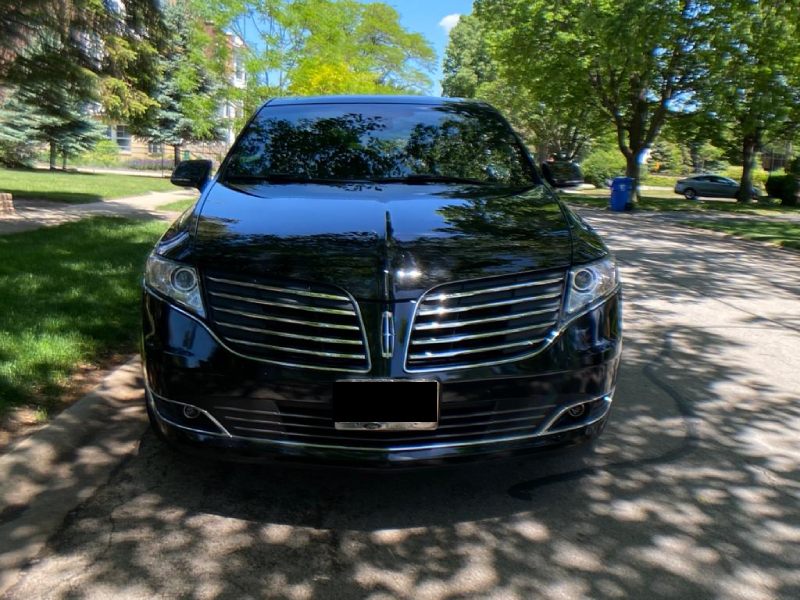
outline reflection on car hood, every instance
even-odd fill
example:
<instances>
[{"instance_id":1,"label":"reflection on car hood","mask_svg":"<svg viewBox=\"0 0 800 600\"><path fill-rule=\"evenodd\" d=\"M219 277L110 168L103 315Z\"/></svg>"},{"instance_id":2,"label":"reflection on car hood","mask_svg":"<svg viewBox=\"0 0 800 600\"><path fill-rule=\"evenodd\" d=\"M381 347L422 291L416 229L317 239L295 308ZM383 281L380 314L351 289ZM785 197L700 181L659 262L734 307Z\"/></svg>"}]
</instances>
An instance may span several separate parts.
<instances>
[{"instance_id":1,"label":"reflection on car hood","mask_svg":"<svg viewBox=\"0 0 800 600\"><path fill-rule=\"evenodd\" d=\"M184 257L198 265L244 273L332 283L345 289L361 300L400 300L418 297L421 292L439 283L569 265L572 257L570 222L547 188L539 186L523 191L496 186L364 184L322 185L273 185L263 184L228 186L217 183L209 193L196 222L196 234L191 256Z\"/></svg>"}]
</instances>

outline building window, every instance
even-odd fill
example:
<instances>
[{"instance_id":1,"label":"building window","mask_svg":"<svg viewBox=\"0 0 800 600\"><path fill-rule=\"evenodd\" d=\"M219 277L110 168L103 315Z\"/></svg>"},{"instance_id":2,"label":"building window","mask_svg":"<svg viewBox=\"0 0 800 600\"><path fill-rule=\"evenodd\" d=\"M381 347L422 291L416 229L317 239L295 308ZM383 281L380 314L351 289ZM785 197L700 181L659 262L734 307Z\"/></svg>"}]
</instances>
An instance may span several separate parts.
<instances>
[{"instance_id":1,"label":"building window","mask_svg":"<svg viewBox=\"0 0 800 600\"><path fill-rule=\"evenodd\" d=\"M235 77L237 81L243 81L245 77L244 62L243 58L239 54L235 58Z\"/></svg>"},{"instance_id":2,"label":"building window","mask_svg":"<svg viewBox=\"0 0 800 600\"><path fill-rule=\"evenodd\" d=\"M154 142L148 142L148 153L152 155L161 155L163 152L163 144Z\"/></svg>"},{"instance_id":3,"label":"building window","mask_svg":"<svg viewBox=\"0 0 800 600\"><path fill-rule=\"evenodd\" d=\"M121 152L131 152L131 136L127 126L123 125L116 125L116 141L119 147Z\"/></svg>"}]
</instances>

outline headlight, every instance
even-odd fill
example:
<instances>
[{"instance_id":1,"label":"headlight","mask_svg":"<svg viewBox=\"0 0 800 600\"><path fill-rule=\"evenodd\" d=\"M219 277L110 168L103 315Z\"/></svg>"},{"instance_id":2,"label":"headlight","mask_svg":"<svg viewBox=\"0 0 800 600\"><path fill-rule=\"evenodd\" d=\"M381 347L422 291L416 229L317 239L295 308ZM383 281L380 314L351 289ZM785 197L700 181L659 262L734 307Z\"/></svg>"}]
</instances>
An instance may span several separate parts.
<instances>
[{"instance_id":1,"label":"headlight","mask_svg":"<svg viewBox=\"0 0 800 600\"><path fill-rule=\"evenodd\" d=\"M174 262L153 254L148 258L145 273L145 282L149 286L200 316L204 316L204 310L197 271L191 267Z\"/></svg>"},{"instance_id":2,"label":"headlight","mask_svg":"<svg viewBox=\"0 0 800 600\"><path fill-rule=\"evenodd\" d=\"M615 291L619 283L619 278L616 263L612 257L609 256L598 261L573 267L570 271L566 311L568 315L575 315L596 301L608 296Z\"/></svg>"}]
</instances>

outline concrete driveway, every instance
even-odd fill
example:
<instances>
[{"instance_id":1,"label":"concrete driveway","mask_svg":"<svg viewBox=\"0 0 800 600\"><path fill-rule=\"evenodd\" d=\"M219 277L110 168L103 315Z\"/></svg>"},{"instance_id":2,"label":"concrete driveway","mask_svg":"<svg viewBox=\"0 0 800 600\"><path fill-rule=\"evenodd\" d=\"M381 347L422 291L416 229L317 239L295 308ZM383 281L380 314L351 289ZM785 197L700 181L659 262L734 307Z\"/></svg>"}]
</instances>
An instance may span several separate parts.
<instances>
[{"instance_id":1,"label":"concrete driveway","mask_svg":"<svg viewBox=\"0 0 800 600\"><path fill-rule=\"evenodd\" d=\"M381 475L216 464L171 453L146 433L136 454L119 466L106 484L68 517L39 558L8 595L13 598L374 598L658 598L747 599L800 598L800 269L798 256L630 215L591 212L587 218L605 234L621 261L626 290L626 343L624 361L611 421L594 457L583 463L574 457L476 466L450 471Z\"/></svg>"}]
</instances>

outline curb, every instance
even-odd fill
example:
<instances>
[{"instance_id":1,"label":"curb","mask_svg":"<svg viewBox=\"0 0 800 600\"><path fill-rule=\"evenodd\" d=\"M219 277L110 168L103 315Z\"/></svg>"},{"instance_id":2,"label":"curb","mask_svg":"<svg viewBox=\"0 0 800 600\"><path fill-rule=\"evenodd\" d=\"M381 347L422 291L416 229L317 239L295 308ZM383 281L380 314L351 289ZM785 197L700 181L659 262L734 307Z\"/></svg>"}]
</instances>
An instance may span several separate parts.
<instances>
[{"instance_id":1,"label":"curb","mask_svg":"<svg viewBox=\"0 0 800 600\"><path fill-rule=\"evenodd\" d=\"M60 414L44 428L14 443L0 459L0 598L14 585L22 572L40 553L51 536L60 526L69 512L86 500L105 482L122 460L136 451L140 439L148 424L143 397L143 384L140 360L138 356L114 370L88 394Z\"/></svg>"}]
</instances>

